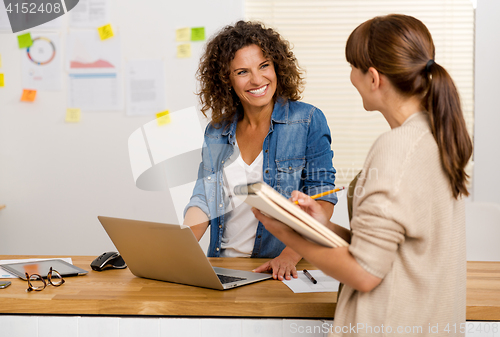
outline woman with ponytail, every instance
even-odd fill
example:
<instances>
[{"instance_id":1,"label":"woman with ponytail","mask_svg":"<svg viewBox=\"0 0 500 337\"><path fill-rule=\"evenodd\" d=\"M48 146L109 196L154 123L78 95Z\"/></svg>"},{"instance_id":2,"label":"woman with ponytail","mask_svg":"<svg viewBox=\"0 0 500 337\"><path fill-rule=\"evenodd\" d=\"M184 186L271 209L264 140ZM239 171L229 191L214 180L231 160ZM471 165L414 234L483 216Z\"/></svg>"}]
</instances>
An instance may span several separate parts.
<instances>
[{"instance_id":1,"label":"woman with ponytail","mask_svg":"<svg viewBox=\"0 0 500 337\"><path fill-rule=\"evenodd\" d=\"M331 332L333 336L369 336L390 334L416 336L465 336L466 284L465 217L463 197L468 195L465 167L472 153L472 143L466 129L457 90L448 72L434 60L435 50L431 35L423 23L413 17L393 14L374 18L363 23L352 32L346 44L346 59L352 68L351 81L361 95L365 110L381 112L392 129L376 140L368 154L362 171L351 185L349 199L351 231L346 231L322 217L319 205L309 197L296 191L292 195L302 208L336 232L350 240L350 247L334 248L322 247L306 240L286 226L254 210L256 216L271 233L320 269L343 283Z\"/></svg>"}]
</instances>

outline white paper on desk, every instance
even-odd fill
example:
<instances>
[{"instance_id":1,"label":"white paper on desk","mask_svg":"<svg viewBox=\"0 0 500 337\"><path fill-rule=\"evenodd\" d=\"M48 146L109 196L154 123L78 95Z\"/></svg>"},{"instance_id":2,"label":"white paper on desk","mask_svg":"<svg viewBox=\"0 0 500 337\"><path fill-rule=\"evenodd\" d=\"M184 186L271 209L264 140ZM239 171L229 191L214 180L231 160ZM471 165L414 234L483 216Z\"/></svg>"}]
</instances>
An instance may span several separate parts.
<instances>
[{"instance_id":1,"label":"white paper on desk","mask_svg":"<svg viewBox=\"0 0 500 337\"><path fill-rule=\"evenodd\" d=\"M18 259L4 260L0 260L0 265L3 264L18 263L39 261L50 260L55 259L53 258L34 258L32 259ZM0 279L3 278L19 278L16 276L11 274L0 267ZM72 264L72 259L70 258L55 258L61 260L62 260L71 264Z\"/></svg>"},{"instance_id":2,"label":"white paper on desk","mask_svg":"<svg viewBox=\"0 0 500 337\"><path fill-rule=\"evenodd\" d=\"M340 282L331 277L326 275L320 270L307 270L317 281L316 285L312 283L302 271L298 271L298 278L293 278L290 280L283 280L282 282L286 284L294 293L322 292L337 292L339 287Z\"/></svg>"}]
</instances>

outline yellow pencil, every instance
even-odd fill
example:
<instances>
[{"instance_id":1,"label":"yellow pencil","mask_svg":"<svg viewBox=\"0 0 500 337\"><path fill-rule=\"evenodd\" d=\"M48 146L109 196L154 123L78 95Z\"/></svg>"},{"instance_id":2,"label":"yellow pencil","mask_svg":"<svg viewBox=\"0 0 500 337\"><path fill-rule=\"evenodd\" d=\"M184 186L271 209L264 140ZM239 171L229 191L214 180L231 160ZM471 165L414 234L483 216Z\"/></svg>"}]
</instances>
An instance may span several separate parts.
<instances>
[{"instance_id":1,"label":"yellow pencil","mask_svg":"<svg viewBox=\"0 0 500 337\"><path fill-rule=\"evenodd\" d=\"M340 191L345 189L345 187L340 187L342 188L338 188L328 191L324 192L311 196L312 199L315 199L326 195ZM298 201L293 202L296 204L298 204Z\"/></svg>"}]
</instances>

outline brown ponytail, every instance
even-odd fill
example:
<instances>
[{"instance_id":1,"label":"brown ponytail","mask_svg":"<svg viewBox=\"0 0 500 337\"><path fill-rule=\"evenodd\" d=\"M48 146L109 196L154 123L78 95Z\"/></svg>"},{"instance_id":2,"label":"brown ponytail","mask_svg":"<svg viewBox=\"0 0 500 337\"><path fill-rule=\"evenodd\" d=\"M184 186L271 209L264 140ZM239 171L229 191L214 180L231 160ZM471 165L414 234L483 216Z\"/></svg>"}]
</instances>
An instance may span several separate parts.
<instances>
[{"instance_id":1,"label":"brown ponytail","mask_svg":"<svg viewBox=\"0 0 500 337\"><path fill-rule=\"evenodd\" d=\"M467 130L460 103L459 95L452 79L446 70L438 64L434 63L429 69L429 73L431 77L430 86L423 100L423 105L430 117L432 130L440 151L441 159L444 169L450 181L455 199L460 195L468 196L469 194L467 190L466 183L468 176L465 172L465 167L472 153L472 143Z\"/></svg>"},{"instance_id":2,"label":"brown ponytail","mask_svg":"<svg viewBox=\"0 0 500 337\"><path fill-rule=\"evenodd\" d=\"M346 45L346 59L353 66L366 73L370 67L374 67L379 73L384 74L399 92L407 97L418 96L422 98L422 108L428 113L431 123L431 128L439 149L442 164L452 188L453 195L456 199L461 195L469 195L466 186L468 176L465 172L465 167L472 153L472 143L467 131L462 111L458 92L448 72L442 67L433 61L435 53L434 45L430 34L424 23L413 17L404 15L392 14L386 16L376 17L361 24L350 35Z\"/></svg>"}]
</instances>

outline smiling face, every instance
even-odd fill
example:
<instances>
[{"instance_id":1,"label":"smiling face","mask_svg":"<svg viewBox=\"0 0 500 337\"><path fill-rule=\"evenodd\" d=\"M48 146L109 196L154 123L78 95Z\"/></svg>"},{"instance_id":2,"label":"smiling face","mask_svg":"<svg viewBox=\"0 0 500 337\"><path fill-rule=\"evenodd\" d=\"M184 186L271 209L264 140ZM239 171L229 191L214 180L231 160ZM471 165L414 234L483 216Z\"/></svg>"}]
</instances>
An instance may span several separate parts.
<instances>
[{"instance_id":1,"label":"smiling face","mask_svg":"<svg viewBox=\"0 0 500 337\"><path fill-rule=\"evenodd\" d=\"M256 45L249 45L238 50L235 54L235 56L230 65L230 78L233 89L238 97L239 97L245 112L256 110L261 110L270 107L271 111L274 105L273 98L276 91L277 83L277 77L275 71L273 62L265 58L261 49Z\"/></svg>"}]
</instances>

